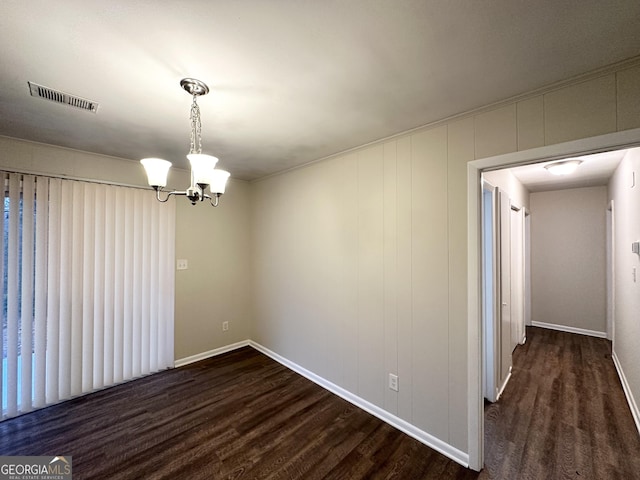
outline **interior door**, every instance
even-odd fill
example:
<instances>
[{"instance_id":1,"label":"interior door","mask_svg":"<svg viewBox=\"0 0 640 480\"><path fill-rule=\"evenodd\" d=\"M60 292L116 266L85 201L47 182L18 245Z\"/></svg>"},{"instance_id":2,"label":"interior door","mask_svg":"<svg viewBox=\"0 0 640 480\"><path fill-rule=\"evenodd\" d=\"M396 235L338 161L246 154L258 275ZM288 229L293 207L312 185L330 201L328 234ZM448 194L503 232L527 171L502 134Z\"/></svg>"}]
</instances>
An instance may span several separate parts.
<instances>
[{"instance_id":1,"label":"interior door","mask_svg":"<svg viewBox=\"0 0 640 480\"><path fill-rule=\"evenodd\" d=\"M497 207L497 189L488 183L483 181L482 212L482 300L483 368L483 393L485 398L491 402L497 401L500 376L500 339L499 316L498 274L496 265L497 253L497 234L498 230L497 221L498 216Z\"/></svg>"},{"instance_id":2,"label":"interior door","mask_svg":"<svg viewBox=\"0 0 640 480\"><path fill-rule=\"evenodd\" d=\"M511 284L511 344L512 352L518 344L523 344L525 335L525 316L524 293L525 286L524 281L524 209L519 209L512 206L510 214L511 218L510 220L511 240L510 244L511 272L510 278Z\"/></svg>"},{"instance_id":3,"label":"interior door","mask_svg":"<svg viewBox=\"0 0 640 480\"><path fill-rule=\"evenodd\" d=\"M526 340L526 326L530 326L532 324L531 315L531 262L530 227L531 217L530 213L525 210L524 239L524 264L525 272L524 270L525 293L525 336L522 340Z\"/></svg>"},{"instance_id":4,"label":"interior door","mask_svg":"<svg viewBox=\"0 0 640 480\"><path fill-rule=\"evenodd\" d=\"M500 317L500 327L501 331L500 338L501 349L500 376L501 390L507 382L511 370L512 362L512 353L515 345L512 346L511 325L511 211L510 199L505 192L499 191L499 210L500 214L499 225L499 258L498 263L499 267Z\"/></svg>"}]
</instances>

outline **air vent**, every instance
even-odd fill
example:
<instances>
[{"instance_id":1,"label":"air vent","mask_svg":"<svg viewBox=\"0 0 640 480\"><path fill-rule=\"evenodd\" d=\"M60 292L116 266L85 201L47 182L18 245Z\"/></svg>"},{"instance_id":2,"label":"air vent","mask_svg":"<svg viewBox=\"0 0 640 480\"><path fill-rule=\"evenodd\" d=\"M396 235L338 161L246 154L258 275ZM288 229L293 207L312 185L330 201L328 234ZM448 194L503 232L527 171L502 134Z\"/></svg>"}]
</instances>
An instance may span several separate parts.
<instances>
[{"instance_id":1,"label":"air vent","mask_svg":"<svg viewBox=\"0 0 640 480\"><path fill-rule=\"evenodd\" d=\"M37 97L57 103L74 107L94 113L96 113L99 106L100 105L96 102L46 87L32 82L28 82L31 95Z\"/></svg>"}]
</instances>

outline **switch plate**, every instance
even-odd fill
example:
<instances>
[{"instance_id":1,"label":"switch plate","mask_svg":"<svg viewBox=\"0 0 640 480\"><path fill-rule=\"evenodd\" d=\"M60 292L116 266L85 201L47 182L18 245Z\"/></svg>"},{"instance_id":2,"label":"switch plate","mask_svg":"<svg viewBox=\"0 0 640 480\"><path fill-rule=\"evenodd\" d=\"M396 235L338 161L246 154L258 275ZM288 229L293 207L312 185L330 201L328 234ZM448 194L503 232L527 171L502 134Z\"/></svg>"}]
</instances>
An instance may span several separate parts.
<instances>
[{"instance_id":1,"label":"switch plate","mask_svg":"<svg viewBox=\"0 0 640 480\"><path fill-rule=\"evenodd\" d=\"M186 259L178 259L177 262L177 270L184 270L188 269L188 260Z\"/></svg>"},{"instance_id":2,"label":"switch plate","mask_svg":"<svg viewBox=\"0 0 640 480\"><path fill-rule=\"evenodd\" d=\"M228 331L229 329L229 323L230 322L226 321L222 323L222 330L224 331Z\"/></svg>"},{"instance_id":3,"label":"switch plate","mask_svg":"<svg viewBox=\"0 0 640 480\"><path fill-rule=\"evenodd\" d=\"M399 391L399 385L398 376L390 373L389 376L389 388L397 392Z\"/></svg>"}]
</instances>

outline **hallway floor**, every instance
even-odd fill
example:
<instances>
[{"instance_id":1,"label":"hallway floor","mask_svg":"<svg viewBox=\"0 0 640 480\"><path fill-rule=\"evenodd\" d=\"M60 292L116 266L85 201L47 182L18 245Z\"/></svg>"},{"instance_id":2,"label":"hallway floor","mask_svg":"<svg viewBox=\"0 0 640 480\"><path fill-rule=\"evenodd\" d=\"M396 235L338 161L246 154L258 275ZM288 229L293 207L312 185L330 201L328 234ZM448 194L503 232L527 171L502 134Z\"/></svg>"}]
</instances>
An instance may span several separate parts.
<instances>
[{"instance_id":1,"label":"hallway floor","mask_svg":"<svg viewBox=\"0 0 640 480\"><path fill-rule=\"evenodd\" d=\"M640 479L640 436L636 428L611 356L611 344L608 340L527 326L527 342L514 350L512 376L500 400L485 407L485 468L479 478L504 479Z\"/></svg>"}]
</instances>

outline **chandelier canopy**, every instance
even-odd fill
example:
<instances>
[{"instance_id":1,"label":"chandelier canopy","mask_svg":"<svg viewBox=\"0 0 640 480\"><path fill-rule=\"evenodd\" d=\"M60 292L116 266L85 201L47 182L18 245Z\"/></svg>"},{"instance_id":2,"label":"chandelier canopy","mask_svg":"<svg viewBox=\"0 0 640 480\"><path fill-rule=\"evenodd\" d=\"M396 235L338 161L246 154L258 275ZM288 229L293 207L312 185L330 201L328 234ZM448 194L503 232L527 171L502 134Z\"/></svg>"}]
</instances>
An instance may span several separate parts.
<instances>
[{"instance_id":1,"label":"chandelier canopy","mask_svg":"<svg viewBox=\"0 0 640 480\"><path fill-rule=\"evenodd\" d=\"M200 110L196 98L209 92L208 86L200 80L189 78L183 78L180 83L181 87L191 95L193 99L190 112L191 130L189 154L187 156L191 165L191 182L190 187L183 191L174 190L167 192L165 197L161 198L160 194L166 186L168 171L172 164L166 160L158 158L145 158L140 160L146 171L149 185L155 189L157 201L165 202L173 195L179 195L186 196L194 205L207 199L213 207L218 206L219 198L225 191L226 183L230 175L229 172L215 168L218 158L202 153L201 126ZM208 187L210 193L205 193Z\"/></svg>"}]
</instances>

